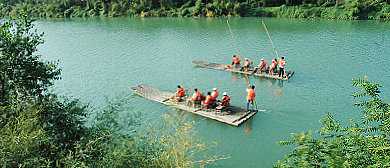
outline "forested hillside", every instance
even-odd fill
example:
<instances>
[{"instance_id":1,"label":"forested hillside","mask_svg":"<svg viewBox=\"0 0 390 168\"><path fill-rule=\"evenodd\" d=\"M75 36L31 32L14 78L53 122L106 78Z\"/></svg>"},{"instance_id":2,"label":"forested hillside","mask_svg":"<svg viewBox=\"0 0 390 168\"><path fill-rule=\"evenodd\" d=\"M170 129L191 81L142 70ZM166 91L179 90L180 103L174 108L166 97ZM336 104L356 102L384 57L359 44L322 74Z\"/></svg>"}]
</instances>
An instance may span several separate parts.
<instances>
[{"instance_id":1,"label":"forested hillside","mask_svg":"<svg viewBox=\"0 0 390 168\"><path fill-rule=\"evenodd\" d=\"M357 19L373 19L390 20L390 6L388 0L271 0L176 0L2 0L0 1L4 6L5 15L16 15L22 10L31 16L38 17L55 17L59 18L66 17L93 17L97 16L108 17L119 17L123 16L140 17L228 17L232 16L237 17L280 17L303 18Z\"/></svg>"}]
</instances>

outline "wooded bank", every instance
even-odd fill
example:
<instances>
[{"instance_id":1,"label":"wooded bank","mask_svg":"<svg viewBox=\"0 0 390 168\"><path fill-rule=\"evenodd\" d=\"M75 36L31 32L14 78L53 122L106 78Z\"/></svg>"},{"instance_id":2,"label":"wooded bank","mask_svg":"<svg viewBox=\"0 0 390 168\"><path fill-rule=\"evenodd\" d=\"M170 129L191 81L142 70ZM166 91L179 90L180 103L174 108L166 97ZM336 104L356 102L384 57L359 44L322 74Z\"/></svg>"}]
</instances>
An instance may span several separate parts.
<instances>
[{"instance_id":1,"label":"wooded bank","mask_svg":"<svg viewBox=\"0 0 390 168\"><path fill-rule=\"evenodd\" d=\"M57 18L72 17L174 17L277 17L300 18L320 18L356 20L363 19L390 20L390 6L388 0L286 0L276 0L272 1L266 0L230 0L226 1L222 0L27 0L0 0L3 5L5 15L16 15L22 10L31 16L38 17L53 17Z\"/></svg>"}]
</instances>

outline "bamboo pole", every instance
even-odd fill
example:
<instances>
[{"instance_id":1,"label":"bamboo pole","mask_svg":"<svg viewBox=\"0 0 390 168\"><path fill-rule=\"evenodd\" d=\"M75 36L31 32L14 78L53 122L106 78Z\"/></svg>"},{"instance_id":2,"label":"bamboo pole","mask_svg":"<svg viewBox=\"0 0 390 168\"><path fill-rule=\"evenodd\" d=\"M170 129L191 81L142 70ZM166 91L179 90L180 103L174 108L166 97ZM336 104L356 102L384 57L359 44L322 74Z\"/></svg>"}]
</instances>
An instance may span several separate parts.
<instances>
[{"instance_id":1,"label":"bamboo pole","mask_svg":"<svg viewBox=\"0 0 390 168\"><path fill-rule=\"evenodd\" d=\"M238 54L240 58L241 62L242 61L244 60L242 58L237 44L233 33L232 31L229 23L227 19L227 23L232 36L236 47L238 52ZM245 70L246 77L248 81L249 85L251 85L249 78L247 73L248 73L246 68L244 68ZM255 99L254 98L254 104L255 102L256 111L257 109L258 111L257 106Z\"/></svg>"},{"instance_id":2,"label":"bamboo pole","mask_svg":"<svg viewBox=\"0 0 390 168\"><path fill-rule=\"evenodd\" d=\"M278 58L280 64L280 59L277 51L272 40L268 31L264 22L263 20L262 22L267 33L270 40L275 51ZM288 83L289 81L289 79L286 73L284 67L283 69L284 73L286 76ZM283 79L283 76L282 77Z\"/></svg>"}]
</instances>

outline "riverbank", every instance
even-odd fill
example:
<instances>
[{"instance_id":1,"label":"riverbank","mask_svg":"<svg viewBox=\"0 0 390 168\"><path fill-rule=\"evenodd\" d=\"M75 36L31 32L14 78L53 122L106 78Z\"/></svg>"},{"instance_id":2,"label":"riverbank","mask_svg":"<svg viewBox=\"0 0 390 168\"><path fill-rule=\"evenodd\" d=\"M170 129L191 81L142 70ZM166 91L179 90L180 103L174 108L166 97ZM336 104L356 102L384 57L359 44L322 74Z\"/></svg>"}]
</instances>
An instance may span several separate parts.
<instances>
[{"instance_id":1,"label":"riverbank","mask_svg":"<svg viewBox=\"0 0 390 168\"><path fill-rule=\"evenodd\" d=\"M19 3L17 2L5 4L3 8L6 15L15 15L22 10L31 16L38 17L66 18L71 17L270 17L293 18L320 18L333 19L356 20L390 20L390 6L388 2L371 0L361 2L357 0L345 1L340 0L336 1L308 0L298 2L280 1L276 1L272 3L261 1L242 2L240 1L226 1L185 0L176 2L170 1L136 1L128 2L123 0L115 1L102 1L98 0L86 1L74 1L70 0L60 1L51 1L46 0L38 2L27 2Z\"/></svg>"}]
</instances>

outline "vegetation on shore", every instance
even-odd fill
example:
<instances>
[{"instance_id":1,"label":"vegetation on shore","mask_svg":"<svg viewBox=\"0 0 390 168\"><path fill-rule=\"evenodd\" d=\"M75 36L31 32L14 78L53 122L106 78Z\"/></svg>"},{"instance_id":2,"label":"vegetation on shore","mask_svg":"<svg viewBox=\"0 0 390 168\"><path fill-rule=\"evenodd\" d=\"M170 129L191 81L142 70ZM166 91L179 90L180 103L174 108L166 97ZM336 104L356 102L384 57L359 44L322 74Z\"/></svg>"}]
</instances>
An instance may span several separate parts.
<instances>
[{"instance_id":1,"label":"vegetation on shore","mask_svg":"<svg viewBox=\"0 0 390 168\"><path fill-rule=\"evenodd\" d=\"M352 20L365 19L390 20L390 2L387 0L276 0L272 1L264 0L230 0L226 1L222 0L128 0L0 0L0 3L4 4L5 14L14 16L18 14L21 10L34 17L54 17L58 18L71 17L94 17L98 16L105 17L199 17L277 17L302 18L318 18L341 19L347 19Z\"/></svg>"}]
</instances>

